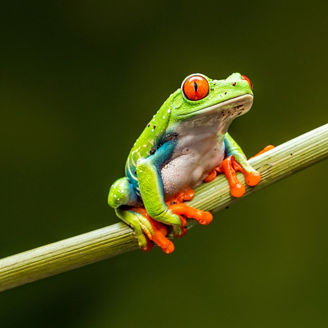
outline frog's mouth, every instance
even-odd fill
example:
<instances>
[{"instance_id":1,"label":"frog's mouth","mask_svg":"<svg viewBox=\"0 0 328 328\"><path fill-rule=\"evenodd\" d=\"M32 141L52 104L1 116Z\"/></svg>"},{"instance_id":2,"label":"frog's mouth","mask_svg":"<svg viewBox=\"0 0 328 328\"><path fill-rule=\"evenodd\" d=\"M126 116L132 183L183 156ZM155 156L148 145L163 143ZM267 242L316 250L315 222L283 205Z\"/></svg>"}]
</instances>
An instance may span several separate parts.
<instances>
[{"instance_id":1,"label":"frog's mouth","mask_svg":"<svg viewBox=\"0 0 328 328\"><path fill-rule=\"evenodd\" d=\"M249 94L244 95L240 96L218 103L213 105L187 114L178 115L183 119L194 117L195 115L210 114L218 113L223 117L230 117L232 118L243 115L249 111L253 103L253 96Z\"/></svg>"}]
</instances>

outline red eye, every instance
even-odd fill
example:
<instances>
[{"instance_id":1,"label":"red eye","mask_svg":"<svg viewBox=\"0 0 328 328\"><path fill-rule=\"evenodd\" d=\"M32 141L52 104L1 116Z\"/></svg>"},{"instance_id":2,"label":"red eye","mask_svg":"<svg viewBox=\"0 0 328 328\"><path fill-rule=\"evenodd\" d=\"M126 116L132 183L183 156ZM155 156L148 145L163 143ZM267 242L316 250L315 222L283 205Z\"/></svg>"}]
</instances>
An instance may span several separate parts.
<instances>
[{"instance_id":1,"label":"red eye","mask_svg":"<svg viewBox=\"0 0 328 328\"><path fill-rule=\"evenodd\" d=\"M209 85L207 79L199 75L195 75L186 79L183 85L183 92L187 99L194 101L202 99L208 95L209 89Z\"/></svg>"},{"instance_id":2,"label":"red eye","mask_svg":"<svg viewBox=\"0 0 328 328\"><path fill-rule=\"evenodd\" d=\"M253 85L251 81L247 76L243 75L242 74L242 79L246 80L248 82L249 86L251 89L252 91L253 89Z\"/></svg>"}]
</instances>

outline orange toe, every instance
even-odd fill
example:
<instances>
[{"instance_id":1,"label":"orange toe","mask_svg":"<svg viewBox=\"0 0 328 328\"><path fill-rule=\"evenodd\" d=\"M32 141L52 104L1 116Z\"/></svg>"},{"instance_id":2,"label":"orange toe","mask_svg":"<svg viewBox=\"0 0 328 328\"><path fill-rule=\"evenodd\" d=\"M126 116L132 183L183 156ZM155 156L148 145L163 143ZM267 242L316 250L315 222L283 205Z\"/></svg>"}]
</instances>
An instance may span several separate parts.
<instances>
[{"instance_id":1,"label":"orange toe","mask_svg":"<svg viewBox=\"0 0 328 328\"><path fill-rule=\"evenodd\" d=\"M217 170L221 173L224 173L228 181L230 188L230 192L233 197L237 197L238 198L243 196L245 192L245 188L243 184L241 183L237 177L236 172L237 171L243 170L240 164L235 160L233 156L227 156L223 161Z\"/></svg>"},{"instance_id":2,"label":"orange toe","mask_svg":"<svg viewBox=\"0 0 328 328\"><path fill-rule=\"evenodd\" d=\"M217 174L217 170L214 168L208 175L204 180L204 182L208 183L209 182L213 181L216 178Z\"/></svg>"},{"instance_id":3,"label":"orange toe","mask_svg":"<svg viewBox=\"0 0 328 328\"><path fill-rule=\"evenodd\" d=\"M211 223L213 219L213 217L211 213L207 211L204 211L194 208L183 203L178 204L170 205L169 207L172 212L180 216L182 215L189 219L194 219L200 223L202 225L207 225Z\"/></svg>"},{"instance_id":4,"label":"orange toe","mask_svg":"<svg viewBox=\"0 0 328 328\"><path fill-rule=\"evenodd\" d=\"M175 248L174 249L174 244L166 237L168 233L167 227L165 225L158 222L150 218L149 222L151 223L153 231L149 236L147 235L148 238L161 248L164 253L169 254L173 252Z\"/></svg>"},{"instance_id":5,"label":"orange toe","mask_svg":"<svg viewBox=\"0 0 328 328\"><path fill-rule=\"evenodd\" d=\"M192 189L191 188L184 190L182 193L182 201L189 201L193 199L195 195L195 191Z\"/></svg>"},{"instance_id":6,"label":"orange toe","mask_svg":"<svg viewBox=\"0 0 328 328\"><path fill-rule=\"evenodd\" d=\"M259 152L250 158L250 159L260 155L276 147L273 145L269 145L267 146Z\"/></svg>"},{"instance_id":7,"label":"orange toe","mask_svg":"<svg viewBox=\"0 0 328 328\"><path fill-rule=\"evenodd\" d=\"M173 243L170 240L160 233L155 232L152 237L153 242L161 248L164 253L169 254L173 252L175 248Z\"/></svg>"},{"instance_id":8,"label":"orange toe","mask_svg":"<svg viewBox=\"0 0 328 328\"><path fill-rule=\"evenodd\" d=\"M245 178L247 185L251 186L255 186L260 182L261 178L261 174L258 172L245 172Z\"/></svg>"},{"instance_id":9,"label":"orange toe","mask_svg":"<svg viewBox=\"0 0 328 328\"><path fill-rule=\"evenodd\" d=\"M242 197L245 193L245 187L242 183L238 182L238 183L231 185L230 186L230 192L232 196L238 198Z\"/></svg>"}]
</instances>

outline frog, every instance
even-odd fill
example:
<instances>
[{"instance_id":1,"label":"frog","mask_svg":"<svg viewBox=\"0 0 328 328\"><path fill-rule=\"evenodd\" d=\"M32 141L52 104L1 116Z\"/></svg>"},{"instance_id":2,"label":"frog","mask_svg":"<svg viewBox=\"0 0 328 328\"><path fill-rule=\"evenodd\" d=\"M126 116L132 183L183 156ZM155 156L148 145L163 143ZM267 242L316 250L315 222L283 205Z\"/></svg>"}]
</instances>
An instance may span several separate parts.
<instances>
[{"instance_id":1,"label":"frog","mask_svg":"<svg viewBox=\"0 0 328 328\"><path fill-rule=\"evenodd\" d=\"M254 95L252 83L248 77L239 73L232 73L225 79L212 79L201 73L195 73L186 77L179 88L169 96L146 126L130 151L125 166L125 176L117 180L111 185L108 195L108 204L113 208L120 219L132 228L141 250L148 250L157 244L166 254L173 253L174 245L169 237L170 233L175 237L183 236L187 232L186 219L194 219L203 225L209 224L213 218L210 212L193 208L185 202L194 198L196 187L203 183L211 182L221 172L227 177L232 197L242 197L245 192L245 185L239 181L236 172L244 174L246 184L254 188L261 180L261 174L251 166L244 152L227 131L234 119L248 112L252 107Z\"/></svg>"}]
</instances>

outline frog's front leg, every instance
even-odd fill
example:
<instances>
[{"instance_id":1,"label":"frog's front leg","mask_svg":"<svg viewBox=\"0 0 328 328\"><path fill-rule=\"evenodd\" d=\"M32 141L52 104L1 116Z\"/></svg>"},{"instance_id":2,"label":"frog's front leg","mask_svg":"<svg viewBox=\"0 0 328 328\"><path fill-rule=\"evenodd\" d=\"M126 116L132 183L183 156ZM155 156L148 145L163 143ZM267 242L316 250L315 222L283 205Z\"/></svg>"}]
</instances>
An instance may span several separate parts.
<instances>
[{"instance_id":1,"label":"frog's front leg","mask_svg":"<svg viewBox=\"0 0 328 328\"><path fill-rule=\"evenodd\" d=\"M231 190L231 194L235 197L241 197L245 192L245 188L243 184L239 181L235 173L237 170L244 174L247 185L251 186L255 186L260 182L261 178L261 174L254 169L249 163L244 153L240 147L232 137L226 132L224 139L225 148L227 156L221 165L218 171L225 174L228 180Z\"/></svg>"},{"instance_id":2,"label":"frog's front leg","mask_svg":"<svg viewBox=\"0 0 328 328\"><path fill-rule=\"evenodd\" d=\"M148 214L151 218L164 224L172 226L174 235L178 236L182 234L182 230L180 217L172 212L167 206L164 200L163 182L160 173L160 167L169 153L172 147L169 143L159 148L154 154L147 158L139 161L136 168L138 179L141 196L146 210Z\"/></svg>"},{"instance_id":3,"label":"frog's front leg","mask_svg":"<svg viewBox=\"0 0 328 328\"><path fill-rule=\"evenodd\" d=\"M209 175L205 180L206 183L214 179L217 173L215 172L224 173L228 181L230 188L231 195L235 197L240 197L244 195L245 191L245 187L239 180L236 174L237 171L241 172L245 177L246 184L250 186L255 186L260 182L261 178L260 173L255 170L249 163L244 153L240 147L230 135L227 132L224 137L224 141L226 157L220 165L212 171Z\"/></svg>"}]
</instances>

